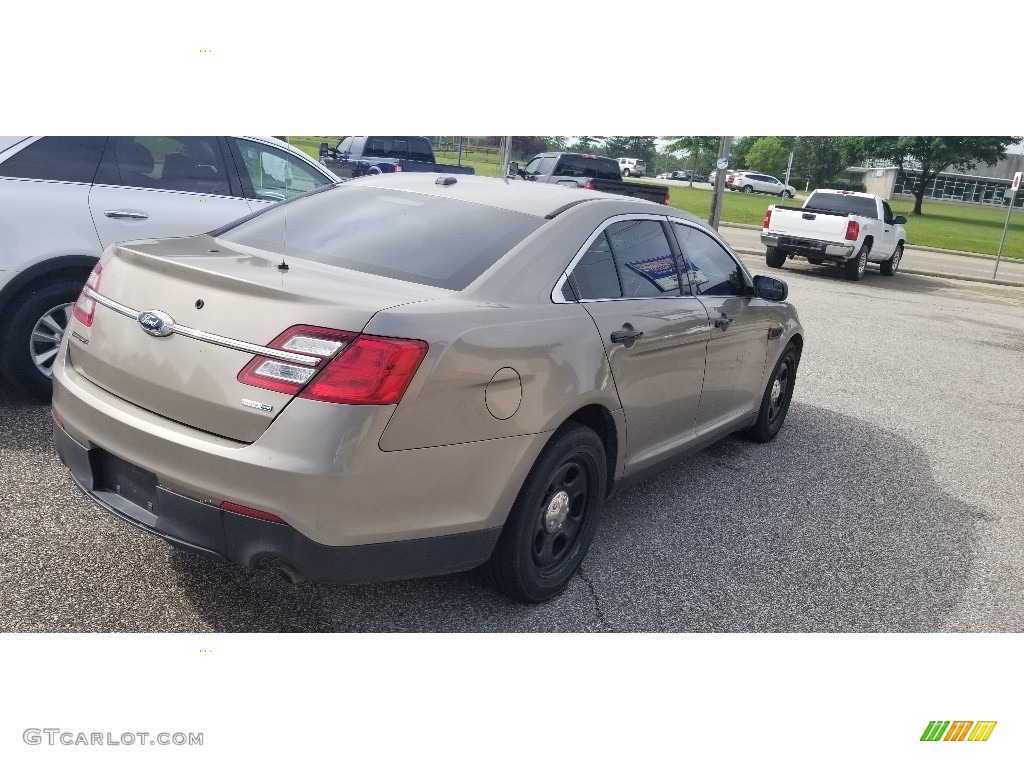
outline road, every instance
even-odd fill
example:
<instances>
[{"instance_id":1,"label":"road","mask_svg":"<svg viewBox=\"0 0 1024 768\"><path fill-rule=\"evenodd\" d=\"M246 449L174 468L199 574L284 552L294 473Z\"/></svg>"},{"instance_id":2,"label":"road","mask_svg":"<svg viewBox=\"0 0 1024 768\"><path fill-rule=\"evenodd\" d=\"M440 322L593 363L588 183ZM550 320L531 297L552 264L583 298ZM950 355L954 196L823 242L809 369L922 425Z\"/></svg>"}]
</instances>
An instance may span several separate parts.
<instances>
[{"instance_id":1,"label":"road","mask_svg":"<svg viewBox=\"0 0 1024 768\"><path fill-rule=\"evenodd\" d=\"M475 574L366 586L289 585L272 573L252 573L183 553L118 521L96 507L74 486L52 451L49 407L0 391L0 631L45 632L492 631L879 632L1024 632L1024 466L1024 289L905 275L887 279L872 271L859 284L839 279L825 270L798 266L769 272L785 276L808 333L789 420L775 442L762 446L732 437L611 500L583 570L561 597L541 606L522 606L490 591Z\"/></svg>"}]
</instances>

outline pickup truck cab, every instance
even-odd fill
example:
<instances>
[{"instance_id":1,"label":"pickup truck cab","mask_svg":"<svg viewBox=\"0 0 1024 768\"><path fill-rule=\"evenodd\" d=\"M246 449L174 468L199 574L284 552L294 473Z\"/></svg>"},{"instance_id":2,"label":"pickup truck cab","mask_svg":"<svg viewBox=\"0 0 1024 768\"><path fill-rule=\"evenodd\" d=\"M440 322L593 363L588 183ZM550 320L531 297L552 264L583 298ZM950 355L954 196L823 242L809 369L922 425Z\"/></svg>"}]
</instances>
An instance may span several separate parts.
<instances>
[{"instance_id":1,"label":"pickup truck cab","mask_svg":"<svg viewBox=\"0 0 1024 768\"><path fill-rule=\"evenodd\" d=\"M669 205L669 187L661 185L625 182L620 177L616 159L597 155L573 153L543 153L534 156L522 170L515 161L509 164L507 175L512 178L518 178L533 182L550 183L635 197L665 205Z\"/></svg>"},{"instance_id":2,"label":"pickup truck cab","mask_svg":"<svg viewBox=\"0 0 1024 768\"><path fill-rule=\"evenodd\" d=\"M474 174L474 169L468 166L444 165L436 163L430 141L424 136L349 136L342 139L333 150L323 142L320 148L320 161L339 177L348 178L395 172L428 172L452 174Z\"/></svg>"},{"instance_id":3,"label":"pickup truck cab","mask_svg":"<svg viewBox=\"0 0 1024 768\"><path fill-rule=\"evenodd\" d=\"M895 216L887 202L877 195L837 190L815 190L801 208L779 205L768 207L763 222L761 240L766 247L766 264L779 269L789 257L804 256L810 264L820 265L826 262L840 265L850 280L861 280L868 262L879 263L882 275L893 276L898 268L906 241L905 216Z\"/></svg>"}]
</instances>

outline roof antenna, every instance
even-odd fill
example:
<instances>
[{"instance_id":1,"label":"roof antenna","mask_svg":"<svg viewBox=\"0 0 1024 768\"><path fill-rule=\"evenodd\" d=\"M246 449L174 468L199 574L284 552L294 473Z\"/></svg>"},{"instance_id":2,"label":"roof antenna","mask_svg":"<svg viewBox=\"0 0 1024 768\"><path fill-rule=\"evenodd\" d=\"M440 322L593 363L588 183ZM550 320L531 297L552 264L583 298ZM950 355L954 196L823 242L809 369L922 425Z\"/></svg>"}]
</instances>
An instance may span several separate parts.
<instances>
[{"instance_id":1,"label":"roof antenna","mask_svg":"<svg viewBox=\"0 0 1024 768\"><path fill-rule=\"evenodd\" d=\"M284 215L284 230L282 242L282 261L277 267L279 271L284 272L289 271L289 266L286 262L284 252L286 248L287 228L287 212Z\"/></svg>"}]
</instances>

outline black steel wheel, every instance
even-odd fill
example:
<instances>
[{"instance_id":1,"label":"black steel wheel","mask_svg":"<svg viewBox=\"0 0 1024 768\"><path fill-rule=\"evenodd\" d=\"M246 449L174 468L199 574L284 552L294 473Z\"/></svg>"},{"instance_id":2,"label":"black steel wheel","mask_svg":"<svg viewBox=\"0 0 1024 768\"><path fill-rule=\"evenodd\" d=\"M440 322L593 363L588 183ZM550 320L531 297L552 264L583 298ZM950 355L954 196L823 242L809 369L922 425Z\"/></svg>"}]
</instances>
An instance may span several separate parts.
<instances>
[{"instance_id":1,"label":"black steel wheel","mask_svg":"<svg viewBox=\"0 0 1024 768\"><path fill-rule=\"evenodd\" d=\"M602 442L593 430L578 424L570 423L557 432L545 447L528 476L514 504L491 558L482 570L498 590L520 601L534 603L548 600L562 591L580 566L593 539L605 498L607 483L606 456Z\"/></svg>"},{"instance_id":2,"label":"black steel wheel","mask_svg":"<svg viewBox=\"0 0 1024 768\"><path fill-rule=\"evenodd\" d=\"M762 399L756 422L744 432L747 437L757 442L768 442L775 438L782 426L788 413L794 389L799 356L796 345L790 342L784 349L771 374Z\"/></svg>"}]
</instances>

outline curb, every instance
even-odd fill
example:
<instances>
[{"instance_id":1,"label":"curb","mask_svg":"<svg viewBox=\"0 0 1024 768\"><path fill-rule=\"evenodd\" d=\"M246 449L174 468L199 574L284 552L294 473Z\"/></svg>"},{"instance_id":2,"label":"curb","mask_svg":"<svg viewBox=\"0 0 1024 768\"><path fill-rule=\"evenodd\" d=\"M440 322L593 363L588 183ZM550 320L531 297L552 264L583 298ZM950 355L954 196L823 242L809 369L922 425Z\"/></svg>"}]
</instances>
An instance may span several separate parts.
<instances>
[{"instance_id":1,"label":"curb","mask_svg":"<svg viewBox=\"0 0 1024 768\"><path fill-rule=\"evenodd\" d=\"M1018 288L1024 288L1024 282L1007 280L968 276L934 271L905 268L901 266L899 272L909 274L946 279L989 284ZM733 248L733 252L746 256L763 257L763 252L759 250Z\"/></svg>"}]
</instances>

